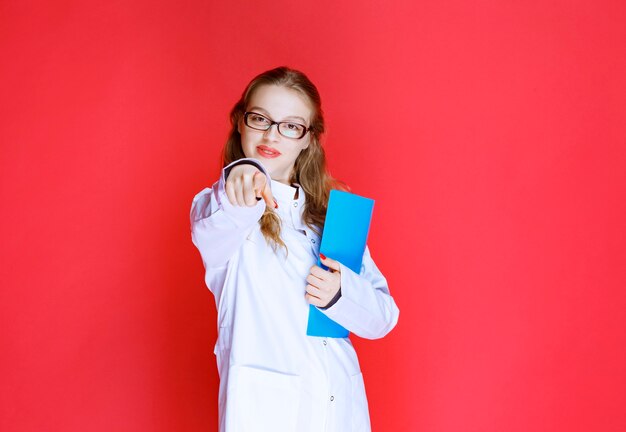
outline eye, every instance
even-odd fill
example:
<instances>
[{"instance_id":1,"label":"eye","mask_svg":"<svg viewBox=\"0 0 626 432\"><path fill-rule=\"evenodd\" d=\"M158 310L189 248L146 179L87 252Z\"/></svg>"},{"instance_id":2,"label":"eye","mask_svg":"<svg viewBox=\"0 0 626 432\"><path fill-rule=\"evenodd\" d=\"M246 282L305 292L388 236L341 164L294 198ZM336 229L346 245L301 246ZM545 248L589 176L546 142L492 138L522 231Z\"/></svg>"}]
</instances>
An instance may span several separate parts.
<instances>
[{"instance_id":1,"label":"eye","mask_svg":"<svg viewBox=\"0 0 626 432\"><path fill-rule=\"evenodd\" d=\"M250 117L250 119L256 123L267 123L268 121L268 119L260 115L256 114L252 114Z\"/></svg>"},{"instance_id":2,"label":"eye","mask_svg":"<svg viewBox=\"0 0 626 432\"><path fill-rule=\"evenodd\" d=\"M288 130L297 131L299 131L303 129L303 126L299 124L293 123L286 123L285 127L286 126Z\"/></svg>"}]
</instances>

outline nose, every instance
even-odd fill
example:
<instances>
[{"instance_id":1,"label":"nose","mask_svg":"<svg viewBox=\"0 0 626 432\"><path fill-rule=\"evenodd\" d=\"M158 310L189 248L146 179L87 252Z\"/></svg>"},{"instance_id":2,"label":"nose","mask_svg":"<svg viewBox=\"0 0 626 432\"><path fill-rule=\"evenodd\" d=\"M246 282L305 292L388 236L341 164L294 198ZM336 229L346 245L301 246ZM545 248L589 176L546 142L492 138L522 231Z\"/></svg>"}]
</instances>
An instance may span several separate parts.
<instances>
[{"instance_id":1,"label":"nose","mask_svg":"<svg viewBox=\"0 0 626 432\"><path fill-rule=\"evenodd\" d=\"M265 138L272 141L277 141L280 139L280 135L278 131L278 124L272 124L269 129L267 129L264 133L264 138Z\"/></svg>"}]
</instances>

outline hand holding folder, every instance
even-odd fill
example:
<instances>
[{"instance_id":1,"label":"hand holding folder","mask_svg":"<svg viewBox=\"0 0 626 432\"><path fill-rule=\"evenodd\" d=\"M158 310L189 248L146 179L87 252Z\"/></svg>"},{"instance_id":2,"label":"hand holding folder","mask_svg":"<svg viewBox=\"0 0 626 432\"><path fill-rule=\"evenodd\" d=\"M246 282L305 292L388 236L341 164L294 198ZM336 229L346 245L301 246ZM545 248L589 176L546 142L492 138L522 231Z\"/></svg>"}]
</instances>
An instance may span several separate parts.
<instances>
[{"instance_id":1,"label":"hand holding folder","mask_svg":"<svg viewBox=\"0 0 626 432\"><path fill-rule=\"evenodd\" d=\"M351 193L331 189L325 223L320 248L320 253L341 263L356 273L360 273L372 216L374 201ZM312 336L343 338L349 336L349 331L329 318L315 306L310 304L307 331L307 335ZM318 258L318 265L322 266Z\"/></svg>"}]
</instances>

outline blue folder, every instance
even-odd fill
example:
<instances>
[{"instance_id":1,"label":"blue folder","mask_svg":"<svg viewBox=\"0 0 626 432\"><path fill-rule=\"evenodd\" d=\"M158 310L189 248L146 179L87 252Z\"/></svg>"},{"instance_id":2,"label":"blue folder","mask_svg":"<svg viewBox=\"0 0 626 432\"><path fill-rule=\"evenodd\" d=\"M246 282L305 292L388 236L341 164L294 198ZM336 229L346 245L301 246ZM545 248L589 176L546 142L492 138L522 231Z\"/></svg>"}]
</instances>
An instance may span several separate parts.
<instances>
[{"instance_id":1,"label":"blue folder","mask_svg":"<svg viewBox=\"0 0 626 432\"><path fill-rule=\"evenodd\" d=\"M361 270L362 261L366 246L374 204L374 200L338 190L331 190L323 233L319 252L327 257L340 262L358 274ZM307 329L307 335L337 338L344 338L349 336L349 331L328 317L315 306L310 305ZM318 265L326 269L320 262L318 257Z\"/></svg>"}]
</instances>

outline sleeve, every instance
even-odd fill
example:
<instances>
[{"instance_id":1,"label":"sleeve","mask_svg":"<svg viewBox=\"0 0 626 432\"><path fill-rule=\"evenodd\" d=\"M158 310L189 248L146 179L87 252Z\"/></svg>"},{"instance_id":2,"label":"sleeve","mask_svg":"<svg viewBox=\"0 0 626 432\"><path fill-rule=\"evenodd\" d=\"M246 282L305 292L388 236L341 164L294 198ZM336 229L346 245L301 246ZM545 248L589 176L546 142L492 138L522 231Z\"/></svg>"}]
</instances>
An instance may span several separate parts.
<instances>
[{"instance_id":1,"label":"sleeve","mask_svg":"<svg viewBox=\"0 0 626 432\"><path fill-rule=\"evenodd\" d=\"M225 191L225 182L231 168L238 164L249 163L256 166L270 179L269 175L261 163L254 159L245 158L235 161L224 168L219 180L210 188L206 188L197 194L193 199L190 213L191 235L193 244L197 247L202 257L206 269L224 265L240 247L249 233L262 216L266 205L262 199L254 207L247 207L233 206L229 201Z\"/></svg>"},{"instance_id":2,"label":"sleeve","mask_svg":"<svg viewBox=\"0 0 626 432\"><path fill-rule=\"evenodd\" d=\"M357 336L369 339L382 338L392 330L397 323L399 315L399 309L390 294L386 280L373 261L366 247L360 274L356 273L341 263L341 297L331 306L320 310L330 318Z\"/></svg>"}]
</instances>

